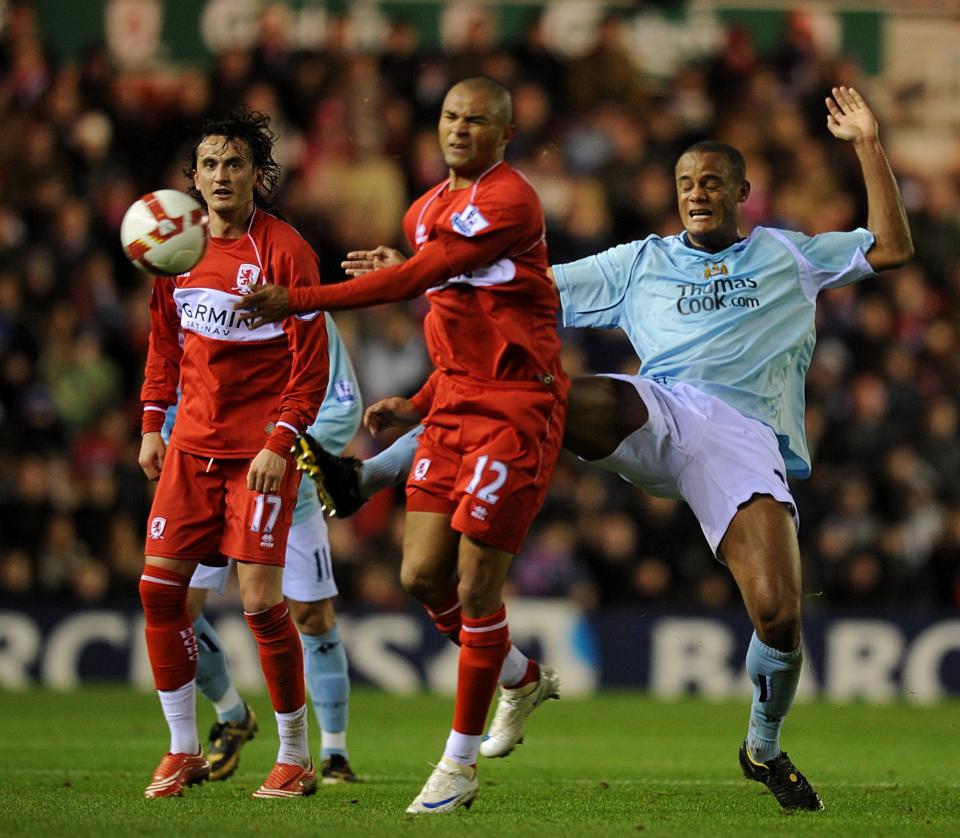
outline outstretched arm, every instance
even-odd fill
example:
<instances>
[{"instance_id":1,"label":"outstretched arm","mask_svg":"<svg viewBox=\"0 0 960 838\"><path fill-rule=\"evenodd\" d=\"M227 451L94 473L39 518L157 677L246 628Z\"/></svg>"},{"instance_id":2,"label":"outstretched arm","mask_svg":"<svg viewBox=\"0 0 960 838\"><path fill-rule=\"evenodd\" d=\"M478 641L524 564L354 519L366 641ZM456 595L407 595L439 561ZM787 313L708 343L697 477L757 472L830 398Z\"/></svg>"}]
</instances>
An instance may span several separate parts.
<instances>
[{"instance_id":1,"label":"outstretched arm","mask_svg":"<svg viewBox=\"0 0 960 838\"><path fill-rule=\"evenodd\" d=\"M397 249L381 245L374 250L360 251L352 251L348 253L345 260L341 262L341 267L347 276L357 277L384 267L401 264L406 261L406 257Z\"/></svg>"},{"instance_id":2,"label":"outstretched arm","mask_svg":"<svg viewBox=\"0 0 960 838\"><path fill-rule=\"evenodd\" d=\"M911 235L900 193L888 160L879 140L877 120L856 89L841 86L832 89L833 96L826 98L828 130L837 138L852 142L861 166L867 195L868 211L867 227L874 234L875 242L867 254L867 259L872 267L878 271L899 266L913 257L914 250Z\"/></svg>"}]
</instances>

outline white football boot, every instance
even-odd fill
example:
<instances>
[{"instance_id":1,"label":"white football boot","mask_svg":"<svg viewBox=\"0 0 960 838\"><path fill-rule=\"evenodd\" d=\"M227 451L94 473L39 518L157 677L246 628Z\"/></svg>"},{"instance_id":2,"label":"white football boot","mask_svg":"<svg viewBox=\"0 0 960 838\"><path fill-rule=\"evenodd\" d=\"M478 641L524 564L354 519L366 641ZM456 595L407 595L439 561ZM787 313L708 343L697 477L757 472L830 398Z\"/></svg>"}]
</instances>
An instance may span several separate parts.
<instances>
[{"instance_id":1,"label":"white football boot","mask_svg":"<svg viewBox=\"0 0 960 838\"><path fill-rule=\"evenodd\" d=\"M519 744L523 742L524 726L529 715L544 701L551 698L559 699L560 680L553 668L540 664L540 677L536 682L514 689L500 687L500 697L495 715L486 737L480 746L480 753L486 757L505 757Z\"/></svg>"},{"instance_id":2,"label":"white football boot","mask_svg":"<svg viewBox=\"0 0 960 838\"><path fill-rule=\"evenodd\" d=\"M434 769L423 788L406 810L407 813L415 814L432 813L449 813L461 807L469 808L478 794L478 782L475 768L457 763L444 757Z\"/></svg>"}]
</instances>

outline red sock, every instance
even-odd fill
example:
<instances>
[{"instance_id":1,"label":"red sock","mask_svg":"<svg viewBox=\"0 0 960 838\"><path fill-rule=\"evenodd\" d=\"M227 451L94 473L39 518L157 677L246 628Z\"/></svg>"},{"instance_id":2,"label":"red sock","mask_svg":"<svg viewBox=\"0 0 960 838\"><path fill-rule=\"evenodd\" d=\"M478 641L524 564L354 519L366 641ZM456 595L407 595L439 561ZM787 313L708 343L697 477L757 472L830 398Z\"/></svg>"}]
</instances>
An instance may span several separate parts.
<instances>
[{"instance_id":1,"label":"red sock","mask_svg":"<svg viewBox=\"0 0 960 838\"><path fill-rule=\"evenodd\" d=\"M456 588L451 591L447 601L435 610L428 606L424 607L439 632L455 643L459 645L460 639L462 612Z\"/></svg>"},{"instance_id":2,"label":"red sock","mask_svg":"<svg viewBox=\"0 0 960 838\"><path fill-rule=\"evenodd\" d=\"M197 673L198 653L197 642L187 606L189 577L164 568L147 565L140 579L139 590L146 622L146 643L156 688L162 691L176 690L193 680Z\"/></svg>"},{"instance_id":3,"label":"red sock","mask_svg":"<svg viewBox=\"0 0 960 838\"><path fill-rule=\"evenodd\" d=\"M481 735L484 730L487 714L497 683L500 671L510 643L505 606L501 605L497 611L490 615L476 619L462 617L457 689L452 729L465 735Z\"/></svg>"},{"instance_id":4,"label":"red sock","mask_svg":"<svg viewBox=\"0 0 960 838\"><path fill-rule=\"evenodd\" d=\"M291 618L286 603L282 601L273 607L258 613L244 615L257 641L261 666L271 697L273 707L276 712L287 713L299 710L305 703L305 690L303 653L299 635Z\"/></svg>"},{"instance_id":5,"label":"red sock","mask_svg":"<svg viewBox=\"0 0 960 838\"><path fill-rule=\"evenodd\" d=\"M539 680L540 674L540 668L538 662L531 658L528 662L524 675L519 681L514 684L508 685L504 685L509 689L517 689Z\"/></svg>"}]
</instances>

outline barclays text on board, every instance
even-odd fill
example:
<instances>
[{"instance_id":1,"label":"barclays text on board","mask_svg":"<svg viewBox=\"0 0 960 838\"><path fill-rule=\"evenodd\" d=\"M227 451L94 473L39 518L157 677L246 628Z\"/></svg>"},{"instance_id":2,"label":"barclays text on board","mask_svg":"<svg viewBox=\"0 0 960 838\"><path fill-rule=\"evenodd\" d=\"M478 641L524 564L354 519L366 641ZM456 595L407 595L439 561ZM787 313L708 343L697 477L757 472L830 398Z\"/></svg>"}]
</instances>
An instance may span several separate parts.
<instances>
[{"instance_id":1,"label":"barclays text on board","mask_svg":"<svg viewBox=\"0 0 960 838\"><path fill-rule=\"evenodd\" d=\"M645 689L662 698L694 693L719 699L747 695L750 689L742 663L751 628L739 615L655 613L628 610L585 617L566 601L524 599L510 602L511 635L518 645L554 665L562 673L566 696L583 695L608 687ZM804 672L799 697L848 700L933 702L946 697L960 697L960 618L814 616L806 619ZM88 681L122 680L144 689L153 688L144 645L142 615L135 607L63 611L40 605L0 609L0 689L14 689L38 684L67 690ZM456 648L438 635L419 611L344 613L339 619L354 679L401 695L427 690L452 692L456 671ZM234 678L242 689L259 689L262 683L256 648L240 612L223 611L213 619L229 654Z\"/></svg>"}]
</instances>

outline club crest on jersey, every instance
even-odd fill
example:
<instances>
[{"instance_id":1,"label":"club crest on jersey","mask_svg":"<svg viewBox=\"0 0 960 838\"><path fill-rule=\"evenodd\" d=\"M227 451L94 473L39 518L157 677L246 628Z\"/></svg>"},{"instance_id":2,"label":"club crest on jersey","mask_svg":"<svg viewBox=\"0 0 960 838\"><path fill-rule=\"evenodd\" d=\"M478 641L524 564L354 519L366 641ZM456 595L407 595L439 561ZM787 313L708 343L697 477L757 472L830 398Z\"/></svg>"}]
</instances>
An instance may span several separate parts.
<instances>
[{"instance_id":1,"label":"club crest on jersey","mask_svg":"<svg viewBox=\"0 0 960 838\"><path fill-rule=\"evenodd\" d=\"M451 217L451 224L456 231L467 237L472 237L490 225L490 222L485 219L477 208L469 203L462 213L454 213Z\"/></svg>"},{"instance_id":2,"label":"club crest on jersey","mask_svg":"<svg viewBox=\"0 0 960 838\"><path fill-rule=\"evenodd\" d=\"M431 465L431 460L428 458L422 458L415 464L413 475L415 481L423 481L426 477L428 471Z\"/></svg>"},{"instance_id":3,"label":"club crest on jersey","mask_svg":"<svg viewBox=\"0 0 960 838\"><path fill-rule=\"evenodd\" d=\"M247 263L240 264L237 274L236 283L232 290L236 291L242 296L252 293L259 280L261 271L259 266Z\"/></svg>"},{"instance_id":4,"label":"club crest on jersey","mask_svg":"<svg viewBox=\"0 0 960 838\"><path fill-rule=\"evenodd\" d=\"M704 269L703 278L708 280L716 276L726 276L729 272L725 262L721 262L712 264L708 263L704 265Z\"/></svg>"},{"instance_id":5,"label":"club crest on jersey","mask_svg":"<svg viewBox=\"0 0 960 838\"><path fill-rule=\"evenodd\" d=\"M339 380L335 382L335 389L336 399L339 404L348 405L356 402L357 398L352 381L346 380Z\"/></svg>"},{"instance_id":6,"label":"club crest on jersey","mask_svg":"<svg viewBox=\"0 0 960 838\"><path fill-rule=\"evenodd\" d=\"M167 523L167 519L160 516L152 518L150 525L150 538L154 540L161 540Z\"/></svg>"}]
</instances>

